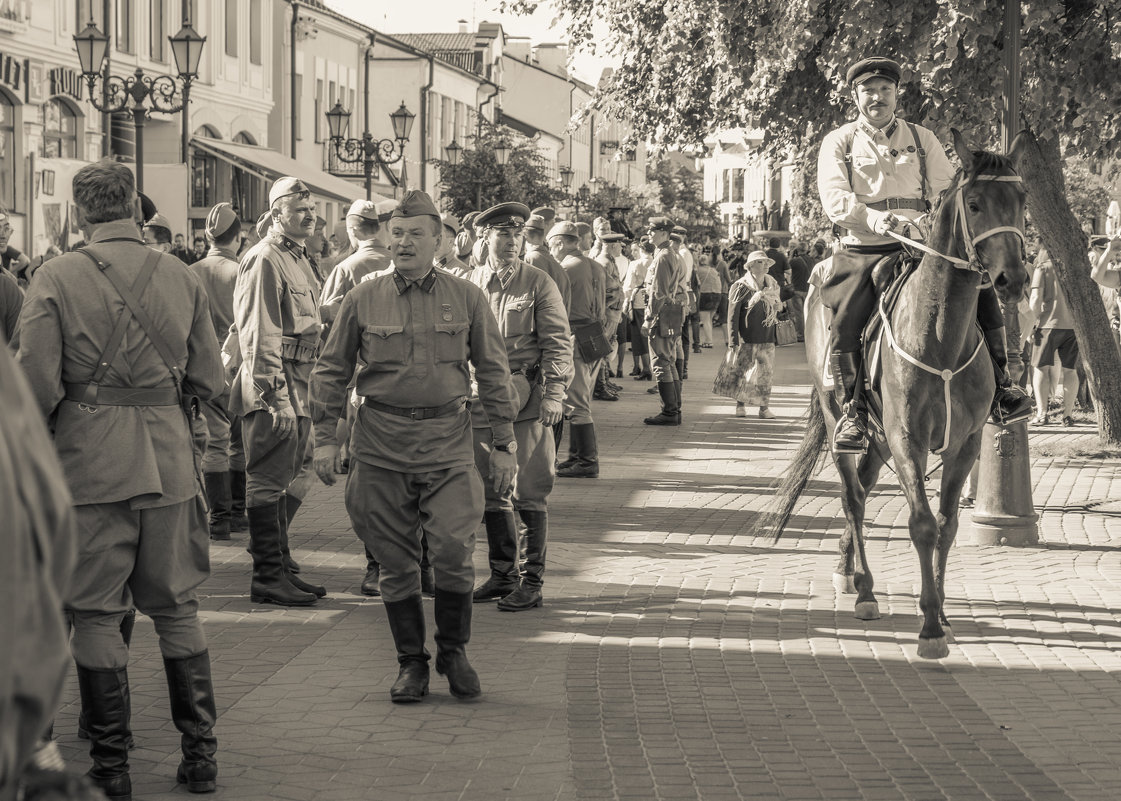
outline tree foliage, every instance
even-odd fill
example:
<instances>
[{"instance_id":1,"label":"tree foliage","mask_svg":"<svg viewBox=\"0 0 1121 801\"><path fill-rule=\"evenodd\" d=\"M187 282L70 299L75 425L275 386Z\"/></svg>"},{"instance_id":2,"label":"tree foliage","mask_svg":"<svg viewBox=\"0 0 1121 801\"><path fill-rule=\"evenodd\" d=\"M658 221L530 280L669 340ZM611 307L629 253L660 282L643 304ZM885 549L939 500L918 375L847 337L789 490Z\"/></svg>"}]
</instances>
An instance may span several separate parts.
<instances>
[{"instance_id":1,"label":"tree foliage","mask_svg":"<svg viewBox=\"0 0 1121 801\"><path fill-rule=\"evenodd\" d=\"M719 238L722 232L719 223L719 210L716 204L704 201L703 176L668 154L651 158L647 167L647 181L657 188L657 200L660 211L669 216L689 232L689 241L702 241Z\"/></svg>"}]
</instances>

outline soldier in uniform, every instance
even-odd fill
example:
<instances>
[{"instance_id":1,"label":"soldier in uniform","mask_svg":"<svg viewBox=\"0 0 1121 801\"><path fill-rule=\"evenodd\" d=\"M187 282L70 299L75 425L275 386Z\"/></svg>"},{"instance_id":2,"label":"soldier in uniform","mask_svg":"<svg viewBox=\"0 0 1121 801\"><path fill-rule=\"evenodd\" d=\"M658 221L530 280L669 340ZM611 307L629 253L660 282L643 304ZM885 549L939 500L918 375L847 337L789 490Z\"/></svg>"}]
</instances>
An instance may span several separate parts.
<instances>
[{"instance_id":1,"label":"soldier in uniform","mask_svg":"<svg viewBox=\"0 0 1121 801\"><path fill-rule=\"evenodd\" d=\"M461 229L459 221L455 216L449 213L442 214L443 233L438 251L435 260L435 266L461 278L469 278L473 269L456 255L456 240Z\"/></svg>"},{"instance_id":2,"label":"soldier in uniform","mask_svg":"<svg viewBox=\"0 0 1121 801\"><path fill-rule=\"evenodd\" d=\"M311 426L306 391L321 332L318 285L303 246L315 227L316 213L308 188L296 178L284 177L273 183L269 197L272 224L263 239L243 256L234 294L234 314L243 360L231 388L230 411L241 416L247 479L246 491L253 573L250 596L253 601L296 607L313 604L326 592L297 578L287 563L287 524L293 512L285 493L298 474L306 451Z\"/></svg>"},{"instance_id":3,"label":"soldier in uniform","mask_svg":"<svg viewBox=\"0 0 1121 801\"><path fill-rule=\"evenodd\" d=\"M572 222L562 221L552 227L547 236L551 254L561 265L570 281L571 293L567 309L570 328L574 331L579 326L597 322L602 328L606 323L606 281L603 267L580 251L578 229ZM573 358L574 372L567 394L566 415L570 421L569 446L568 458L557 466L557 477L597 477L599 472L598 449L590 405L598 359L591 362L585 360L576 348L575 334L573 334L574 354Z\"/></svg>"},{"instance_id":4,"label":"soldier in uniform","mask_svg":"<svg viewBox=\"0 0 1121 801\"><path fill-rule=\"evenodd\" d=\"M227 391L220 396L203 403L202 412L206 422L208 438L203 460L203 475L209 507L210 537L214 540L230 540L234 475L240 485L240 495L244 498L244 478L245 460L241 440L241 422L239 417L230 415L228 408L229 396ZM240 240L241 224L230 203L219 203L209 211L204 230L210 247L205 257L190 266L207 292L213 326L219 343L225 341L233 321L233 295L239 267L234 249Z\"/></svg>"},{"instance_id":5,"label":"soldier in uniform","mask_svg":"<svg viewBox=\"0 0 1121 801\"><path fill-rule=\"evenodd\" d=\"M684 320L683 307L687 299L684 267L670 238L674 225L668 217L656 217L649 220L650 239L656 248L649 268L648 303L647 312L643 326L647 333L654 356L653 371L662 407L660 414L643 419L649 425L681 425L681 398L684 358L681 336L681 328ZM675 327L662 326L662 315L673 315Z\"/></svg>"},{"instance_id":6,"label":"soldier in uniform","mask_svg":"<svg viewBox=\"0 0 1121 801\"><path fill-rule=\"evenodd\" d=\"M523 260L547 274L556 283L566 309L571 301L571 288L569 279L564 269L549 251L545 239L546 229L550 224L544 216L532 213L524 225L524 236L525 244Z\"/></svg>"},{"instance_id":7,"label":"soldier in uniform","mask_svg":"<svg viewBox=\"0 0 1121 801\"><path fill-rule=\"evenodd\" d=\"M346 230L351 243L355 249L354 253L338 264L328 278L324 287L322 303L320 310L324 323L330 325L345 295L367 275L390 268L392 258L380 238L379 210L373 202L361 199L352 203L346 216Z\"/></svg>"},{"instance_id":8,"label":"soldier in uniform","mask_svg":"<svg viewBox=\"0 0 1121 801\"><path fill-rule=\"evenodd\" d=\"M484 229L488 247L488 264L474 272L471 280L485 292L504 340L520 408L514 426L517 473L511 492L497 493L487 485L484 517L491 575L473 594L476 602L498 599L498 608L503 611L519 611L541 606L547 539L547 500L555 478L555 445L551 428L563 418L563 396L572 376L572 346L566 310L555 283L541 271L517 257L529 209L521 203L501 203L483 212L476 221ZM488 468L492 445L491 427L483 409L478 406L472 408L476 466L482 474ZM516 511L526 529L526 562L524 575L519 579Z\"/></svg>"},{"instance_id":9,"label":"soldier in uniform","mask_svg":"<svg viewBox=\"0 0 1121 801\"><path fill-rule=\"evenodd\" d=\"M196 589L209 574L207 525L184 399L212 399L224 391L220 356L205 290L183 262L145 247L136 226L137 200L133 175L125 165L106 160L82 167L73 178L73 194L88 246L44 263L29 292L23 315L19 359L43 415L53 422L56 447L73 497L79 535L79 556L65 607L73 629L72 649L94 765L89 775L112 800L132 797L128 766L129 714L128 650L120 626L132 605L153 619L165 665L173 721L182 734L182 759L176 778L194 792L214 791L217 772L213 726L216 715L206 640L197 615Z\"/></svg>"},{"instance_id":10,"label":"soldier in uniform","mask_svg":"<svg viewBox=\"0 0 1121 801\"><path fill-rule=\"evenodd\" d=\"M484 293L475 285L432 266L443 228L439 213L427 194L413 189L404 195L388 224L395 269L369 277L345 297L312 376L311 397L317 436L315 471L325 483L333 485L341 456L334 430L345 409L348 386L357 369L357 393L364 399L355 424L345 501L353 527L381 565L380 587L401 670L389 693L393 702L418 702L428 691L429 674L420 579L421 533L428 538L435 573L436 671L447 676L452 695L470 699L482 693L478 676L467 660L474 581L474 533L484 509L483 479L475 468L468 401L472 367L492 433L491 461L486 479L499 495L509 490L516 468L513 423L518 407L503 340Z\"/></svg>"},{"instance_id":11,"label":"soldier in uniform","mask_svg":"<svg viewBox=\"0 0 1121 801\"><path fill-rule=\"evenodd\" d=\"M862 60L851 66L845 76L860 116L826 135L819 151L818 182L823 209L835 225L845 229L840 248L833 256L833 268L822 288L822 299L833 311L830 364L843 410L833 436L834 453L861 453L867 447L867 410L862 397L861 334L876 304L871 272L883 257L901 253L902 245L887 234L909 228L911 236L922 235L917 225L906 225L924 218L932 200L952 184L954 170L934 132L898 118L895 113L901 68L894 60L875 57ZM993 407L995 420L1002 425L1029 418L1033 412L1033 402L1008 376L1003 316L992 284L985 276L978 300L978 319L996 369L998 387Z\"/></svg>"}]
</instances>

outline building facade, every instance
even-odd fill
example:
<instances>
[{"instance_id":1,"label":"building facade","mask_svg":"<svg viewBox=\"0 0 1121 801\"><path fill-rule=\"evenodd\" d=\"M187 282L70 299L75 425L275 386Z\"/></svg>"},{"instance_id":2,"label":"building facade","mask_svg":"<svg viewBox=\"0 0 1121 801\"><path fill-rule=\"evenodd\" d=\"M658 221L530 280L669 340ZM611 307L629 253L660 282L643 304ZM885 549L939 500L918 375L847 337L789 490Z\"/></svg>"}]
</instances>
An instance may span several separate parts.
<instances>
[{"instance_id":1,"label":"building facade","mask_svg":"<svg viewBox=\"0 0 1121 801\"><path fill-rule=\"evenodd\" d=\"M789 164L775 164L762 156L763 131L755 129L730 129L706 138L703 160L705 201L718 204L719 213L729 239L750 239L760 231L784 232L788 230L793 167Z\"/></svg>"}]
</instances>

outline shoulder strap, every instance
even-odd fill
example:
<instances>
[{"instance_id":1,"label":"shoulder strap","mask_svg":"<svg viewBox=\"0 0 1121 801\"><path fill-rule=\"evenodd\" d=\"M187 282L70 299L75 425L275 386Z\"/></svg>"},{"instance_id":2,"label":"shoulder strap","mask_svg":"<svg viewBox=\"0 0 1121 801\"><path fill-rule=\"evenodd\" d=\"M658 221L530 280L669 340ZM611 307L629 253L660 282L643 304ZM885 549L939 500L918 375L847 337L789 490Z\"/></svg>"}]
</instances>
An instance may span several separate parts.
<instances>
[{"instance_id":1,"label":"shoulder strap","mask_svg":"<svg viewBox=\"0 0 1121 801\"><path fill-rule=\"evenodd\" d=\"M848 131L845 136L844 164L845 164L850 192L852 187L852 151L856 128L852 127Z\"/></svg>"},{"instance_id":2,"label":"shoulder strap","mask_svg":"<svg viewBox=\"0 0 1121 801\"><path fill-rule=\"evenodd\" d=\"M914 140L919 160L922 199L927 206L927 210L931 209L928 190L928 185L926 155L926 151L923 147L919 136L917 128L914 123L908 120L907 122Z\"/></svg>"}]
</instances>

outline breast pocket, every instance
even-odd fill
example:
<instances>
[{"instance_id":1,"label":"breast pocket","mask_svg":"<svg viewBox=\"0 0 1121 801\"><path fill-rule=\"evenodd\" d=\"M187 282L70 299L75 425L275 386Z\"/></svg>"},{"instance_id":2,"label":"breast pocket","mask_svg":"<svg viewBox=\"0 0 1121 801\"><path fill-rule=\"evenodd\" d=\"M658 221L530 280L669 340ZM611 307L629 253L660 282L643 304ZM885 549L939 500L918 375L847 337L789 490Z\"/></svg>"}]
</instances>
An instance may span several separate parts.
<instances>
[{"instance_id":1,"label":"breast pocket","mask_svg":"<svg viewBox=\"0 0 1121 801\"><path fill-rule=\"evenodd\" d=\"M318 313L315 299L311 290L305 287L299 287L290 285L288 288L292 301L293 317L316 317Z\"/></svg>"},{"instance_id":2,"label":"breast pocket","mask_svg":"<svg viewBox=\"0 0 1121 801\"><path fill-rule=\"evenodd\" d=\"M465 361L468 357L468 324L464 322L453 322L435 324L435 357L437 362L456 362Z\"/></svg>"},{"instance_id":3,"label":"breast pocket","mask_svg":"<svg viewBox=\"0 0 1121 801\"><path fill-rule=\"evenodd\" d=\"M531 299L509 303L504 310L504 331L506 337L514 337L527 335L534 332L534 324L533 303Z\"/></svg>"},{"instance_id":4,"label":"breast pocket","mask_svg":"<svg viewBox=\"0 0 1121 801\"><path fill-rule=\"evenodd\" d=\"M408 344L404 326L400 325L367 325L363 332L363 346L365 361L373 369L378 369L379 365L400 365L406 362L408 355Z\"/></svg>"}]
</instances>

